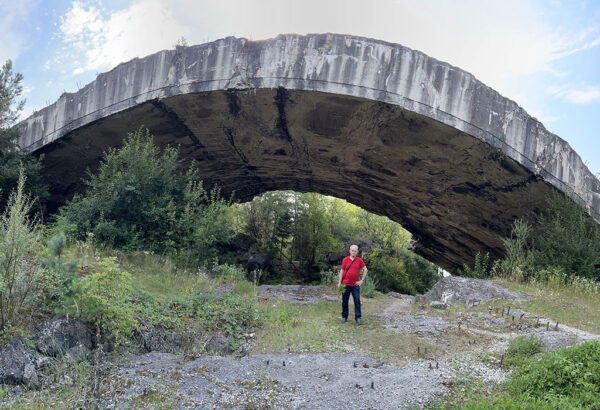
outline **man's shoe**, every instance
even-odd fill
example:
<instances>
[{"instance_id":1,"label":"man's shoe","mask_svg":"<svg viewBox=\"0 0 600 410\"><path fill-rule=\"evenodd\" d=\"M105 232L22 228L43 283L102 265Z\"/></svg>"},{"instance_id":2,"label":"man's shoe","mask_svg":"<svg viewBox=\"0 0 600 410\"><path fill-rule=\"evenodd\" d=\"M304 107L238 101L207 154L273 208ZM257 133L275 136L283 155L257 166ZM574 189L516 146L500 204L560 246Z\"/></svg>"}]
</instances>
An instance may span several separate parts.
<instances>
[{"instance_id":1,"label":"man's shoe","mask_svg":"<svg viewBox=\"0 0 600 410\"><path fill-rule=\"evenodd\" d=\"M363 324L360 318L357 318L356 321L357 325L359 325L359 326Z\"/></svg>"},{"instance_id":2,"label":"man's shoe","mask_svg":"<svg viewBox=\"0 0 600 410\"><path fill-rule=\"evenodd\" d=\"M346 317L342 317L341 319L341 323L346 323L347 322L347 318Z\"/></svg>"}]
</instances>

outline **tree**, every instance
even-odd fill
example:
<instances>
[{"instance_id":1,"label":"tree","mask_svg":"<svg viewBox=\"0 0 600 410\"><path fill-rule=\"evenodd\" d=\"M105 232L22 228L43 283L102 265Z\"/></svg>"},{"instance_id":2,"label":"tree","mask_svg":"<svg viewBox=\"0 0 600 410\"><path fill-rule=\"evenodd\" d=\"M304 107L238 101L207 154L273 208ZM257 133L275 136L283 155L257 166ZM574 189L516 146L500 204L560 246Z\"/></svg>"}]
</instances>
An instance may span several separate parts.
<instances>
[{"instance_id":1,"label":"tree","mask_svg":"<svg viewBox=\"0 0 600 410\"><path fill-rule=\"evenodd\" d=\"M42 158L38 159L25 153L18 145L19 131L15 124L24 106L24 100L19 100L22 90L22 84L23 76L19 73L13 73L11 60L7 60L0 70L0 207L4 208L8 200L8 193L17 187L21 168L25 175L26 183L24 190L37 200L34 206L36 210L43 210L43 204L48 197L47 187L41 180Z\"/></svg>"},{"instance_id":2,"label":"tree","mask_svg":"<svg viewBox=\"0 0 600 410\"><path fill-rule=\"evenodd\" d=\"M162 151L153 143L153 138L149 131L141 129L129 134L121 149L109 149L104 155L97 174L89 173L86 181L87 189L83 196L77 195L61 209L58 219L61 223L75 225L76 234L81 240L89 233L93 233L100 243L110 246L127 249L140 249L179 255L182 261L187 260L191 263L205 261L215 254L211 251L218 243L227 242L231 233L231 222L226 214L228 203L220 198L218 190L207 192L204 188L197 172L192 167L185 175L178 172L178 150L169 146Z\"/></svg>"}]
</instances>

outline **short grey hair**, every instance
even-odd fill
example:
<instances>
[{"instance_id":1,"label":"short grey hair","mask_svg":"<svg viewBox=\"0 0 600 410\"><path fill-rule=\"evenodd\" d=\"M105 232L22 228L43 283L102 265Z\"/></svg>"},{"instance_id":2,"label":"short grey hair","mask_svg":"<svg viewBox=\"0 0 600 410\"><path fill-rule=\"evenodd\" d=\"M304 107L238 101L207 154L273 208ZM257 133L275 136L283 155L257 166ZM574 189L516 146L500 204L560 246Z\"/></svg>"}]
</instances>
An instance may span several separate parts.
<instances>
[{"instance_id":1,"label":"short grey hair","mask_svg":"<svg viewBox=\"0 0 600 410\"><path fill-rule=\"evenodd\" d=\"M353 249L354 248L358 250L359 247L356 245L351 245L349 249Z\"/></svg>"}]
</instances>

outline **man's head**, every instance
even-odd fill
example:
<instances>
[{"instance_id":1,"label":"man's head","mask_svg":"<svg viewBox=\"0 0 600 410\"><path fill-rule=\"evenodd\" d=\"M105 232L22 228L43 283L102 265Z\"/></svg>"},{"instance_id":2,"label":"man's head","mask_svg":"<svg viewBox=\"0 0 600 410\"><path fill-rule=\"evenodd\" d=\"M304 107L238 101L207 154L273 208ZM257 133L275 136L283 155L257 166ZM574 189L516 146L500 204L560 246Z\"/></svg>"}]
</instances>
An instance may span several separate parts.
<instances>
[{"instance_id":1,"label":"man's head","mask_svg":"<svg viewBox=\"0 0 600 410\"><path fill-rule=\"evenodd\" d=\"M349 251L349 252L352 257L356 257L358 253L358 246L356 245L351 245Z\"/></svg>"}]
</instances>

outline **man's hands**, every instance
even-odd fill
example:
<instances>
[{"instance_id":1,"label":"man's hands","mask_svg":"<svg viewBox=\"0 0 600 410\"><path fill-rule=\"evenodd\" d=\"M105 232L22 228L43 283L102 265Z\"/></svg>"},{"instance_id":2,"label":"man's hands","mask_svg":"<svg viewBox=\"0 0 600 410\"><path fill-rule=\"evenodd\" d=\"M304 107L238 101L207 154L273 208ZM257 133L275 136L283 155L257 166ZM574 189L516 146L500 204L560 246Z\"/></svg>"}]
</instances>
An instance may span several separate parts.
<instances>
[{"instance_id":1,"label":"man's hands","mask_svg":"<svg viewBox=\"0 0 600 410\"><path fill-rule=\"evenodd\" d=\"M339 288L341 286L341 282L338 282L337 287Z\"/></svg>"},{"instance_id":2,"label":"man's hands","mask_svg":"<svg viewBox=\"0 0 600 410\"><path fill-rule=\"evenodd\" d=\"M363 282L363 280L360 280L356 282L356 285L361 286Z\"/></svg>"}]
</instances>

